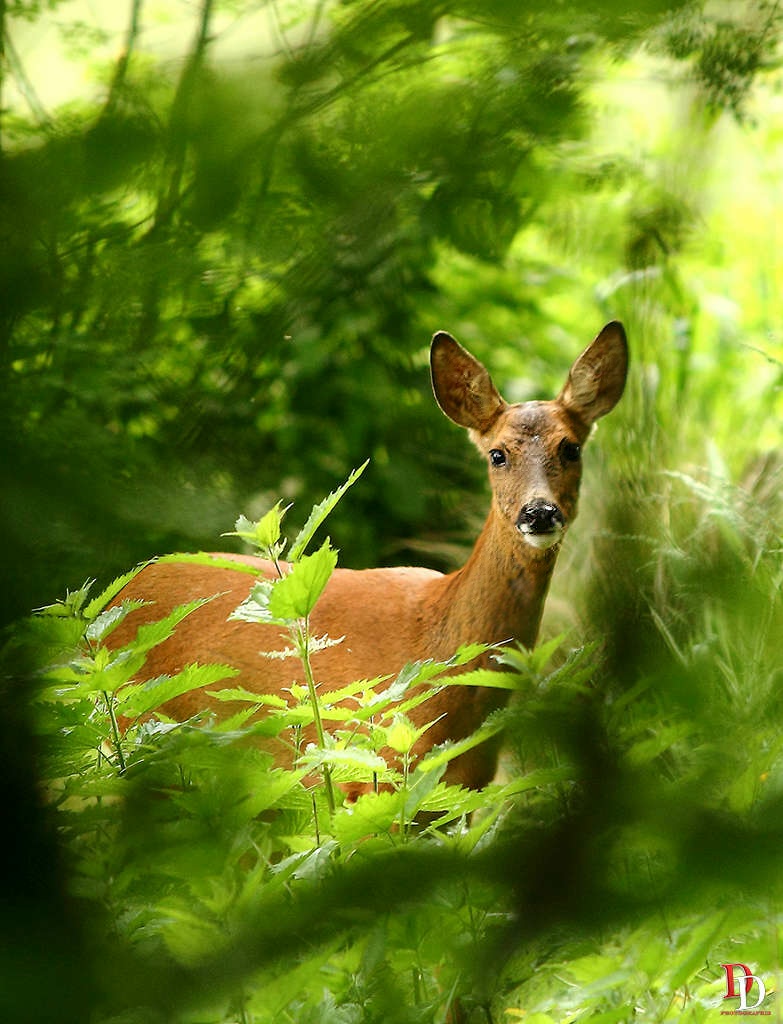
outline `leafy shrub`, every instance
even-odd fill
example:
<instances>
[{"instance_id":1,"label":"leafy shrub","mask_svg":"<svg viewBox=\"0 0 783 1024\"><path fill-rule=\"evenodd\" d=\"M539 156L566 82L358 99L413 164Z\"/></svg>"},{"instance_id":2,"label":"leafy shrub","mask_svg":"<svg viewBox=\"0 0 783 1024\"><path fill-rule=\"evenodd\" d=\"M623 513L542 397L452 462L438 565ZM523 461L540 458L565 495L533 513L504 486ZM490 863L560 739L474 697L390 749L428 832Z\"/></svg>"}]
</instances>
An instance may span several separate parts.
<instances>
[{"instance_id":1,"label":"leafy shrub","mask_svg":"<svg viewBox=\"0 0 783 1024\"><path fill-rule=\"evenodd\" d=\"M672 482L697 494L701 505L684 504L668 535L650 533L650 522L614 540L630 589L612 587L603 641L564 654L560 637L531 652L507 648L495 683L517 690L515 701L462 744L435 749L415 765L405 759L415 736L404 716L407 702L425 700L439 686L476 682L474 674L444 678L443 673L477 654L466 648L453 662L410 666L385 691L365 682L325 696L294 686L290 703L235 690L226 666L190 666L177 676L135 684L145 653L171 632L192 604L142 628L128 646L112 652L102 644L129 607L106 608L128 577L90 600L88 585L33 618L5 656L37 658L34 718L48 821L53 813L68 896L82 908L87 951L83 995L93 1020L350 1021L494 1020L517 1014L545 1023L587 1013L601 1020L627 1020L640 1008L664 1020L704 1020L722 999L720 963L742 960L772 971L774 940L767 907L777 890L777 849L781 840L778 639L783 616L781 551L757 517L701 482L680 477ZM293 541L294 569L270 587L262 583L240 615L278 614L308 650L307 616L317 596L310 582L334 564L327 546L304 553L334 494ZM440 779L448 759L503 727L517 766L479 794L446 785ZM248 707L222 721L206 714L175 723L155 711L170 695L203 685ZM292 736L316 715L337 728L290 769L279 768L253 741L272 735ZM281 512L278 506L256 525L241 519L237 529L279 555ZM376 780L381 786L346 804L337 783ZM683 563L681 545L687 537L704 555ZM19 982L7 991L22 1007L34 1004ZM389 746L399 754L394 763L379 756ZM119 716L133 721L123 735L116 727Z\"/></svg>"}]
</instances>

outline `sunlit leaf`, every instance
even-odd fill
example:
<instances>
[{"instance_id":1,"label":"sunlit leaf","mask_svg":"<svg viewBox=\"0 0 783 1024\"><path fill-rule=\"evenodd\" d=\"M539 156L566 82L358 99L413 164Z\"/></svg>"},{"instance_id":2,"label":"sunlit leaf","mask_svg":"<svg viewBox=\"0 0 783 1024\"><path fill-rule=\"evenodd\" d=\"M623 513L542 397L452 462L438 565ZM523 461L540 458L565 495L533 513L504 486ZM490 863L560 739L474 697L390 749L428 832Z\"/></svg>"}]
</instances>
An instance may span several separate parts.
<instances>
[{"instance_id":1,"label":"sunlit leaf","mask_svg":"<svg viewBox=\"0 0 783 1024\"><path fill-rule=\"evenodd\" d=\"M488 721L472 734L460 740L447 742L436 747L421 760L418 767L425 772L432 771L497 735L502 731L504 725L500 717Z\"/></svg>"},{"instance_id":2,"label":"sunlit leaf","mask_svg":"<svg viewBox=\"0 0 783 1024\"><path fill-rule=\"evenodd\" d=\"M222 679L230 678L238 674L238 670L226 665L188 665L175 675L158 677L141 684L134 684L123 689L117 695L117 713L123 716L133 718L149 713L168 701L202 687L211 685Z\"/></svg>"},{"instance_id":3,"label":"sunlit leaf","mask_svg":"<svg viewBox=\"0 0 783 1024\"><path fill-rule=\"evenodd\" d=\"M327 496L324 500L314 507L304 526L292 543L289 554L290 559L295 562L301 558L319 527L332 511L345 493L358 479L367 467L369 459L359 467L351 472L346 481Z\"/></svg>"},{"instance_id":4,"label":"sunlit leaf","mask_svg":"<svg viewBox=\"0 0 783 1024\"><path fill-rule=\"evenodd\" d=\"M265 553L272 553L276 556L281 553L282 548L279 544L281 537L282 522L285 515L291 506L281 507L283 501L279 501L257 521L253 522L243 515L238 518L233 531L226 536L237 536Z\"/></svg>"},{"instance_id":5,"label":"sunlit leaf","mask_svg":"<svg viewBox=\"0 0 783 1024\"><path fill-rule=\"evenodd\" d=\"M141 571L144 566L151 563L145 563L132 570L119 576L107 587L92 599L84 608L84 614L87 619L94 619L103 608Z\"/></svg>"},{"instance_id":6,"label":"sunlit leaf","mask_svg":"<svg viewBox=\"0 0 783 1024\"><path fill-rule=\"evenodd\" d=\"M269 598L269 611L277 620L292 620L309 616L336 566L337 562L337 553L327 540L318 551L311 555L302 556L282 579L276 581Z\"/></svg>"}]
</instances>

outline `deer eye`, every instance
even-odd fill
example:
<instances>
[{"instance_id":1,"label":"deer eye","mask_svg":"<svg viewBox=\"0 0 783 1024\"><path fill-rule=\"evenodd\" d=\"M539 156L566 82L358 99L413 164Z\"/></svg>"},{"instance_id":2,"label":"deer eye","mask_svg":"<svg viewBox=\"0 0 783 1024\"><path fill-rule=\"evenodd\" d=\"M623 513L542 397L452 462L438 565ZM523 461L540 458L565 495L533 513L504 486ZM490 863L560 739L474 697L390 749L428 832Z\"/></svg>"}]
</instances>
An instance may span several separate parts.
<instances>
[{"instance_id":1,"label":"deer eye","mask_svg":"<svg viewBox=\"0 0 783 1024\"><path fill-rule=\"evenodd\" d=\"M562 463L573 463L578 462L581 456L581 446L564 438L560 444L559 452Z\"/></svg>"},{"instance_id":2,"label":"deer eye","mask_svg":"<svg viewBox=\"0 0 783 1024\"><path fill-rule=\"evenodd\" d=\"M505 465L507 460L504 452L499 449L492 449L489 453L490 464L494 467L500 467Z\"/></svg>"}]
</instances>

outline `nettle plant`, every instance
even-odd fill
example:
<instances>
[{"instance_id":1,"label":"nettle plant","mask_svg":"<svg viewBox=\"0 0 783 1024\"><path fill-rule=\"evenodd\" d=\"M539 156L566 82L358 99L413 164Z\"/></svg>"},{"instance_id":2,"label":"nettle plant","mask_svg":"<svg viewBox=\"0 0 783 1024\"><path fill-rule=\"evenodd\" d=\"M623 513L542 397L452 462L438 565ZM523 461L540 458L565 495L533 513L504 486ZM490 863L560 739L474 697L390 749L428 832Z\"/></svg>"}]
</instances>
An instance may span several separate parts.
<instances>
[{"instance_id":1,"label":"nettle plant","mask_svg":"<svg viewBox=\"0 0 783 1024\"><path fill-rule=\"evenodd\" d=\"M395 677L364 680L327 692L318 686L317 651L343 639L313 635L310 615L338 560L329 540L309 551L316 532L360 470L314 509L300 533L287 545L282 534L285 510L280 502L256 523L241 517L234 531L278 567L275 580L258 576L235 616L251 622L277 623L287 642L272 656L290 659L293 682L288 690L264 696L237 685L236 671L228 665L186 665L182 671L143 681L146 660L204 600L184 603L157 621L143 623L124 646L111 646L112 633L140 603L117 598L133 573L122 577L92 598L90 583L33 616L18 636L13 657L28 659L38 683L33 697L42 789L51 807L68 864L68 892L98 911L99 928L156 974L162 964L174 983L183 968L216 980L209 991L161 988L133 994L117 981L123 1000L172 1000L172 1020L185 1004L198 1004L200 1022L330 1019L336 1005L350 1005L357 1021L381 977L391 1004L410 1004L410 1019L444 1019L460 991L474 988L471 950L514 917L501 890L480 866L495 842L507 838L519 812L547 818L578 785L574 765L554 759L476 792L443 781L449 761L501 731L513 709L496 712L471 736L433 748L415 760L411 753L422 729L407 717L448 686L491 685L525 692L523 707L530 716L557 691L579 689L592 654L586 647L551 672L547 666L560 640L536 648L492 651L503 663L498 670L469 668L484 646L467 646L445 661L427 660L407 665ZM162 711L167 702L194 689L204 693L203 709L185 720L173 720ZM198 561L207 555L166 556Z\"/></svg>"},{"instance_id":2,"label":"nettle plant","mask_svg":"<svg viewBox=\"0 0 783 1024\"><path fill-rule=\"evenodd\" d=\"M418 739L433 723L416 728L407 716L412 709L431 699L441 686L456 683L444 674L470 662L488 649L483 645L464 645L447 661L426 661L409 664L392 680L384 676L369 680L361 679L320 696L312 659L318 651L345 642L346 637L313 636L310 617L337 563L337 552L327 538L313 554L306 553L320 526L346 491L362 474L366 463L314 508L302 529L288 548L282 534L283 519L288 509L280 502L255 524L241 516L232 535L239 536L276 567L277 579L258 578L248 598L233 612L236 619L280 626L291 642L283 651L262 652L262 657L299 659L304 682L289 687L290 701L271 697L262 728L288 740L298 771L320 778L330 820L341 802L340 784L369 784L373 807L371 831L385 831L393 825L405 839L417 814L436 814L441 825L469 813L475 807L469 792L454 802L460 788L439 785L448 761L495 734L502 728L500 721L489 722L465 741L441 746L414 765L412 751ZM221 692L220 699L243 701L257 709L258 695L235 687ZM308 725L314 726L318 743L303 746L302 734ZM501 687L514 685L514 676L492 673ZM463 674L466 682L477 683L476 672Z\"/></svg>"},{"instance_id":3,"label":"nettle plant","mask_svg":"<svg viewBox=\"0 0 783 1024\"><path fill-rule=\"evenodd\" d=\"M38 650L55 654L39 668L43 684L38 696L41 729L48 734L47 773L55 799L66 809L71 798L96 800L125 794L129 783L172 796L172 807L155 809L153 816L173 821L181 811L193 821L229 816L246 831L239 847L255 849L268 864L290 854L297 860L327 843L345 849L374 836L396 844L468 821L475 810L484 811L461 841L474 843L495 825L513 795L551 780L536 773L477 792L441 781L449 761L498 734L504 725L504 712L495 713L470 737L437 746L415 761L412 748L431 723L416 727L407 716L447 686L482 685L514 690L527 687L542 673L560 638L531 653L518 649L493 652L509 671L481 669L452 674L488 650L480 644L465 645L446 661L427 660L406 665L394 678L363 679L322 694L312 660L317 652L346 638L313 635L310 616L337 563L337 552L328 539L309 554L314 537L343 494L361 475L364 465L317 506L289 545L282 535L286 509L280 501L255 523L241 516L233 531L276 567L276 579L263 578L251 566L231 565L258 576L247 598L232 615L244 621L278 625L288 642L283 651L259 652L259 658L284 658L298 661L300 681L293 682L286 695L255 693L231 683L236 671L227 665L188 665L178 673L139 682L148 652L172 635L181 621L206 601L186 602L158 621L142 625L128 644L113 650L104 642L140 601L110 605L134 573L124 575L91 600L89 583L57 604L41 610L31 626ZM167 701L202 687L208 697L232 706L225 717L207 709L184 721L173 721L160 710ZM286 769L268 752L271 745L287 750ZM168 559L215 563L207 555L172 555ZM365 790L355 801L344 797L353 784ZM303 742L304 731L315 728L316 743Z\"/></svg>"}]
</instances>

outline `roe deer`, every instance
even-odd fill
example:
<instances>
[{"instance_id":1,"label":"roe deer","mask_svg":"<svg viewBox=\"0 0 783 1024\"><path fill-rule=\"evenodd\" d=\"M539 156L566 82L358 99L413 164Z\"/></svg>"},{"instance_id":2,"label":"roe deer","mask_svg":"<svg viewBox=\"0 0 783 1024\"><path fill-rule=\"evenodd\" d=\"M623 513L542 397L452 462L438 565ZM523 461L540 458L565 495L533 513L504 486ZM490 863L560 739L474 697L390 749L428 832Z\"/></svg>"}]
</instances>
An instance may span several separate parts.
<instances>
[{"instance_id":1,"label":"roe deer","mask_svg":"<svg viewBox=\"0 0 783 1024\"><path fill-rule=\"evenodd\" d=\"M533 647L562 536L575 515L581 474L581 449L594 422L614 408L624 389L628 358L625 334L620 322L609 323L575 362L557 399L507 405L483 366L446 332L435 333L431 348L432 385L438 405L449 418L466 429L487 462L492 493L489 515L465 567L448 575L422 568L336 569L311 616L313 635L345 636L344 642L314 654L314 672L324 692L357 680L395 674L408 662L429 658L446 661L461 644L517 642ZM218 596L186 617L171 637L150 652L144 669L147 678L173 673L194 662L228 663L240 671L233 683L255 692L284 694L301 668L294 659L270 660L259 654L287 646L279 627L228 619L231 612L247 597L255 578L242 570L183 562L152 563L140 571L115 599L141 599L152 603L128 615L111 637L112 647L128 642L138 624L165 616L176 606L196 598ZM409 715L418 727L442 715L413 751L419 755L435 744L468 736L506 697L505 690L463 686L446 688ZM485 743L451 761L445 779L478 789L492 780L498 750ZM216 702L197 690L169 702L163 709L179 721ZM216 557L250 565L271 578L276 574L271 563L249 556L226 554Z\"/></svg>"}]
</instances>

